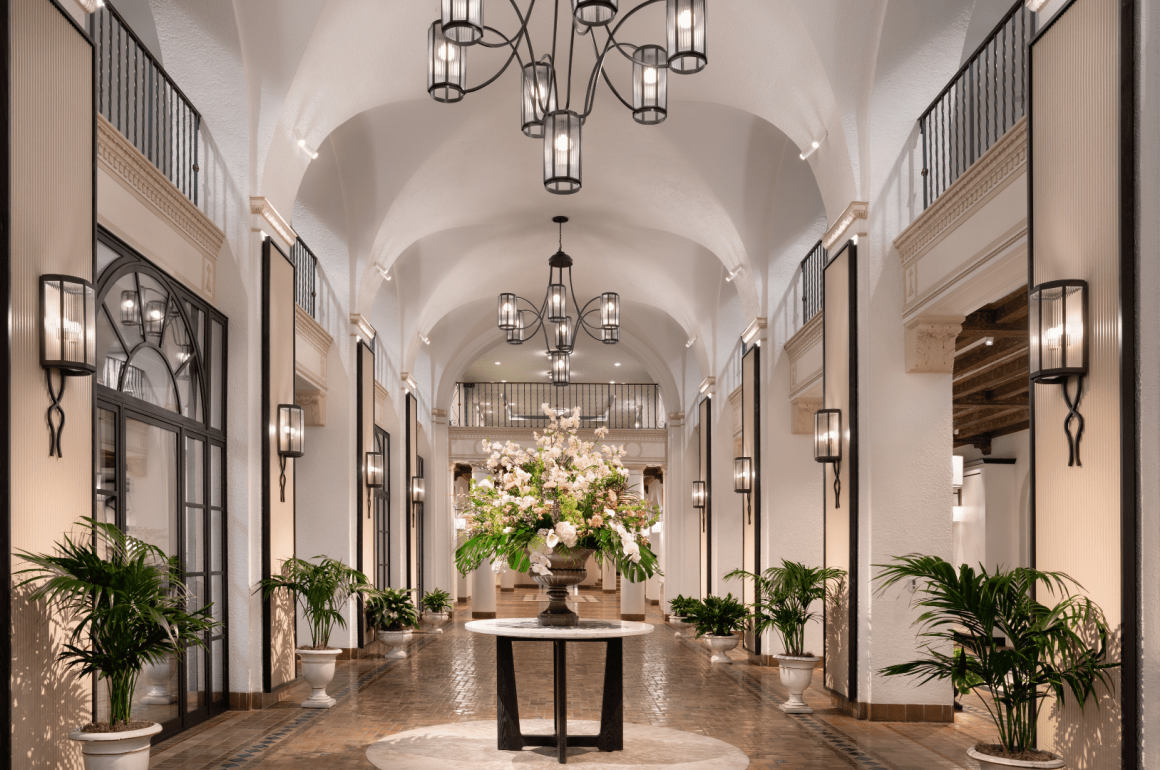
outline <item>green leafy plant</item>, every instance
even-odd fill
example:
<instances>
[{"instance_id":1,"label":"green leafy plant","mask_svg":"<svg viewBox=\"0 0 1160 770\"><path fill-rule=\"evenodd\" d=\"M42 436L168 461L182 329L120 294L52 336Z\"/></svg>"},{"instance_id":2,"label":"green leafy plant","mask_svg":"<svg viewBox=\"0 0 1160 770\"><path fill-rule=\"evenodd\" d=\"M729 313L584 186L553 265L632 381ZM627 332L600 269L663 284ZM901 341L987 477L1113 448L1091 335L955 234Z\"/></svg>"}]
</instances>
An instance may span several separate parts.
<instances>
[{"instance_id":1,"label":"green leafy plant","mask_svg":"<svg viewBox=\"0 0 1160 770\"><path fill-rule=\"evenodd\" d=\"M991 573L981 566L977 572L964 563L958 570L941 558L911 553L879 568L880 591L902 582L918 581L913 605L924 610L916 622L924 642L920 659L882 669L882 674L916 676L921 683L949 679L961 694L974 690L981 696L998 731L1002 751L1015 756L1035 747L1038 705L1052 695L1062 704L1070 692L1082 709L1100 683L1112 690L1108 670L1120 665L1106 661L1108 628L1099 606L1074 591L1083 587L1064 573L1021 568ZM1031 596L1037 585L1041 594L1059 598L1053 605L1043 604ZM996 642L996 633L1005 639L1003 646Z\"/></svg>"},{"instance_id":2,"label":"green leafy plant","mask_svg":"<svg viewBox=\"0 0 1160 770\"><path fill-rule=\"evenodd\" d=\"M835 598L847 572L840 569L808 567L801 563L784 560L780 566L771 567L760 575L742 570L735 570L726 575L727 579L741 578L754 580L757 599L753 605L754 631L761 634L772 626L783 640L785 655L795 657L803 657L808 655L804 648L804 634L806 625L821 615L810 610L814 603L827 597Z\"/></svg>"},{"instance_id":3,"label":"green leafy plant","mask_svg":"<svg viewBox=\"0 0 1160 770\"><path fill-rule=\"evenodd\" d=\"M54 555L38 555L19 550L19 556L34 565L15 574L27 576L16 587L38 584L29 597L34 601L43 601L74 627L57 659L79 676L93 675L107 683L111 727L126 729L131 720L132 696L140 670L146 664L158 664L190 647L205 647L208 633L220 625L211 618L211 604L188 613L189 596L182 579L183 571L179 558L167 556L160 548L124 534L116 526L84 518L84 539L65 537Z\"/></svg>"},{"instance_id":4,"label":"green leafy plant","mask_svg":"<svg viewBox=\"0 0 1160 770\"><path fill-rule=\"evenodd\" d=\"M410 595L414 589L394 589L388 588L369 592L365 604L368 621L372 627L386 631L400 631L418 626L419 620L417 611Z\"/></svg>"},{"instance_id":5,"label":"green leafy plant","mask_svg":"<svg viewBox=\"0 0 1160 770\"><path fill-rule=\"evenodd\" d=\"M330 635L336 626L346 627L343 610L352 595L372 590L366 575L339 560L317 555L318 564L292 557L283 562L282 573L259 581L258 588L267 599L282 589L290 592L301 607L311 633L311 650L328 649Z\"/></svg>"},{"instance_id":6,"label":"green leafy plant","mask_svg":"<svg viewBox=\"0 0 1160 770\"><path fill-rule=\"evenodd\" d=\"M695 625L695 636L699 638L705 634L720 636L726 636L743 627L745 621L749 616L748 608L729 593L725 597L709 596L692 608L685 617L685 622Z\"/></svg>"},{"instance_id":7,"label":"green leafy plant","mask_svg":"<svg viewBox=\"0 0 1160 770\"><path fill-rule=\"evenodd\" d=\"M684 597L683 595L678 595L670 601L670 612L673 617L687 618L691 612L695 611L700 602L698 599Z\"/></svg>"},{"instance_id":8,"label":"green leafy plant","mask_svg":"<svg viewBox=\"0 0 1160 770\"><path fill-rule=\"evenodd\" d=\"M434 613L444 613L452 611L452 606L449 593L437 588L426 593L421 602L424 609L429 612Z\"/></svg>"}]
</instances>

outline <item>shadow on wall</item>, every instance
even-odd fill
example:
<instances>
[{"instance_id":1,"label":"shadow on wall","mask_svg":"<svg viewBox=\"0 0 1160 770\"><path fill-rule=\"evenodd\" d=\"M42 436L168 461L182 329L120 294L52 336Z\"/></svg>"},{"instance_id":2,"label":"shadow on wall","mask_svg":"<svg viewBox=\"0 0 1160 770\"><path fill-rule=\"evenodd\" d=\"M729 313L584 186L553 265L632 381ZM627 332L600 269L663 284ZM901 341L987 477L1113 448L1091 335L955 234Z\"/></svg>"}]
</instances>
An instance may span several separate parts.
<instances>
[{"instance_id":1,"label":"shadow on wall","mask_svg":"<svg viewBox=\"0 0 1160 770\"><path fill-rule=\"evenodd\" d=\"M822 654L825 659L825 685L830 689L846 695L849 691L849 671L846 663L849 657L849 588L847 580L843 579L835 592L837 598L834 602L827 601L825 615L825 648ZM836 665L829 665L832 660Z\"/></svg>"},{"instance_id":2,"label":"shadow on wall","mask_svg":"<svg viewBox=\"0 0 1160 770\"><path fill-rule=\"evenodd\" d=\"M29 602L32 587L12 588L13 648L21 653L12 658L12 725L13 767L42 770L82 766L79 745L68 739L68 735L91 720L91 693L89 677L79 678L56 662L56 656L71 629L62 619L51 617L43 604Z\"/></svg>"},{"instance_id":3,"label":"shadow on wall","mask_svg":"<svg viewBox=\"0 0 1160 770\"><path fill-rule=\"evenodd\" d=\"M1114 669L1109 672L1111 688L1097 684L1097 697L1090 700L1082 711L1070 694L1063 706L1057 701L1050 702L1046 719L1041 718L1039 725L1041 746L1047 746L1065 759L1069 767L1086 768L1114 768L1120 766L1120 754L1122 723L1121 697L1124 693L1121 670ZM1122 660L1122 628L1117 628L1109 637L1107 659L1113 661ZM1089 643L1095 645L1094 639L1089 639Z\"/></svg>"}]
</instances>

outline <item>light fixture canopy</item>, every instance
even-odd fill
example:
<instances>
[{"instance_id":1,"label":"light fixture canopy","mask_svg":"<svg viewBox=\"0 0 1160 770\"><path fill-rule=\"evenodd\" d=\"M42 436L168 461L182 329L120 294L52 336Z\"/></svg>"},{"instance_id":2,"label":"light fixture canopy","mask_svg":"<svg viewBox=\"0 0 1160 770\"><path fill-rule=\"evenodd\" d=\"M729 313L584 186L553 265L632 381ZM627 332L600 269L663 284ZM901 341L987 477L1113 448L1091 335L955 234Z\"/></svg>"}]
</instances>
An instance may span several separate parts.
<instances>
[{"instance_id":1,"label":"light fixture canopy","mask_svg":"<svg viewBox=\"0 0 1160 770\"><path fill-rule=\"evenodd\" d=\"M484 33L483 24L483 0L441 0L441 24L444 35L450 40L461 45L472 45L482 39Z\"/></svg>"},{"instance_id":2,"label":"light fixture canopy","mask_svg":"<svg viewBox=\"0 0 1160 770\"><path fill-rule=\"evenodd\" d=\"M580 24L586 26L601 26L609 24L616 15L618 8L618 0L572 0L573 18Z\"/></svg>"},{"instance_id":3,"label":"light fixture canopy","mask_svg":"<svg viewBox=\"0 0 1160 770\"><path fill-rule=\"evenodd\" d=\"M667 84L668 64L667 55L664 48L658 45L642 45L633 52L633 119L644 125L655 125L664 121L667 116Z\"/></svg>"},{"instance_id":4,"label":"light fixture canopy","mask_svg":"<svg viewBox=\"0 0 1160 770\"><path fill-rule=\"evenodd\" d=\"M707 63L706 36L706 0L667 0L667 23L668 39L667 56L670 70L678 74L693 74L703 69Z\"/></svg>"},{"instance_id":5,"label":"light fixture canopy","mask_svg":"<svg viewBox=\"0 0 1160 770\"><path fill-rule=\"evenodd\" d=\"M568 386L570 379L570 357L568 353L560 351L550 351L550 357L551 367L550 372L553 385L558 386Z\"/></svg>"},{"instance_id":6,"label":"light fixture canopy","mask_svg":"<svg viewBox=\"0 0 1160 770\"><path fill-rule=\"evenodd\" d=\"M544 185L548 191L557 194L572 194L580 190L582 185L581 146L582 119L577 113L567 110L558 110L547 113L544 119Z\"/></svg>"},{"instance_id":7,"label":"light fixture canopy","mask_svg":"<svg viewBox=\"0 0 1160 770\"><path fill-rule=\"evenodd\" d=\"M816 463L833 463L838 462L842 459L841 422L841 409L822 409L815 412L815 442L814 451Z\"/></svg>"},{"instance_id":8,"label":"light fixture canopy","mask_svg":"<svg viewBox=\"0 0 1160 770\"><path fill-rule=\"evenodd\" d=\"M428 92L437 102L452 103L462 100L466 93L466 80L465 53L464 47L447 37L444 32L441 20L437 20L429 27L428 44Z\"/></svg>"},{"instance_id":9,"label":"light fixture canopy","mask_svg":"<svg viewBox=\"0 0 1160 770\"><path fill-rule=\"evenodd\" d=\"M735 458L734 463L734 486L735 492L739 493L748 494L752 492L753 476L753 463L751 457L744 456Z\"/></svg>"},{"instance_id":10,"label":"light fixture canopy","mask_svg":"<svg viewBox=\"0 0 1160 770\"><path fill-rule=\"evenodd\" d=\"M533 138L542 138L544 134L544 120L546 113L557 111L557 96L553 68L546 62L528 63L523 68L521 83L521 129L526 136Z\"/></svg>"},{"instance_id":11,"label":"light fixture canopy","mask_svg":"<svg viewBox=\"0 0 1160 770\"><path fill-rule=\"evenodd\" d=\"M376 451L369 451L365 453L365 484L370 489L378 489L384 487L385 472L384 453Z\"/></svg>"},{"instance_id":12,"label":"light fixture canopy","mask_svg":"<svg viewBox=\"0 0 1160 770\"><path fill-rule=\"evenodd\" d=\"M1088 296L1088 283L1081 280L1058 280L1039 284L1029 292L1030 377L1032 381L1042 383L1055 383L1074 375L1085 375L1088 370L1088 345L1086 332Z\"/></svg>"},{"instance_id":13,"label":"light fixture canopy","mask_svg":"<svg viewBox=\"0 0 1160 770\"><path fill-rule=\"evenodd\" d=\"M706 506L707 491L706 490L706 482L701 480L696 480L692 482L692 504L695 509L704 509Z\"/></svg>"}]
</instances>

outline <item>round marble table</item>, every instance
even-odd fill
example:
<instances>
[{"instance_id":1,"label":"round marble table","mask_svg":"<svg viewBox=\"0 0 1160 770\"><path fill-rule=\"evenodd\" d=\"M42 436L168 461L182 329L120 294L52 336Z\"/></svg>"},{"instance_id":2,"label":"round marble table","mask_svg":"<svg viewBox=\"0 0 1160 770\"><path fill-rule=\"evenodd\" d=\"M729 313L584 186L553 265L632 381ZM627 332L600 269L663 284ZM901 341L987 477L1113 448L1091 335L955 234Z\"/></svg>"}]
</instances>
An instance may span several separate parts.
<instances>
[{"instance_id":1,"label":"round marble table","mask_svg":"<svg viewBox=\"0 0 1160 770\"><path fill-rule=\"evenodd\" d=\"M520 750L527 746L556 746L558 763L567 763L567 747L596 747L602 752L623 750L623 638L651 633L654 627L647 623L626 621L581 620L576 628L541 627L535 618L506 618L470 621L465 626L468 631L497 637L497 714L498 750ZM520 729L512 645L514 641L552 641L554 649L553 661L555 734L551 735L524 735ZM566 643L571 642L593 642L607 642L603 698L599 735L569 736L567 726Z\"/></svg>"}]
</instances>

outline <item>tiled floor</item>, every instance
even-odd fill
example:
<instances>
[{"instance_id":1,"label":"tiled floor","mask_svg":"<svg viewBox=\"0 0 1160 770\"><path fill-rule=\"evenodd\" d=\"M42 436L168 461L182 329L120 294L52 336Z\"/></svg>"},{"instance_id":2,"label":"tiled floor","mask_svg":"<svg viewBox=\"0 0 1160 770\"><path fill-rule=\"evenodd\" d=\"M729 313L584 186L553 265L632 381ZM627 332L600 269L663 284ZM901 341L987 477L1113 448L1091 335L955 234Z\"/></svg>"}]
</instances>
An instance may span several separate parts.
<instances>
[{"instance_id":1,"label":"tiled floor","mask_svg":"<svg viewBox=\"0 0 1160 770\"><path fill-rule=\"evenodd\" d=\"M707 651L697 642L676 638L670 629L660 624L652 635L624 640L625 721L707 734L736 746L750 757L753 770L850 767L897 770L976 767L965 756L966 748L993 733L982 706L969 704L952 725L876 723L853 720L828 708L828 698L815 687L805 697L817 709L812 716L787 716L775 707L787 697L775 670L748 665L738 652L733 666L711 665ZM329 692L338 699L337 707L324 711L303 710L296 705L307 695L304 684L300 696L259 712L229 712L154 748L151 767L160 770L324 768L372 768L365 755L367 747L379 738L416 727L495 717L495 639L470 634L462 627L471 614L460 607L452 624L440 635L416 635L409 658L398 662L377 656L341 663ZM521 718L551 718L552 701L550 644L531 642L515 645ZM604 645L576 643L569 648L570 718L599 720ZM525 602L523 590L497 597L500 617L534 616L542 607L537 602ZM619 617L619 596L585 591L597 601L578 603L582 617ZM661 624L658 607L650 607L648 621Z\"/></svg>"}]
</instances>

